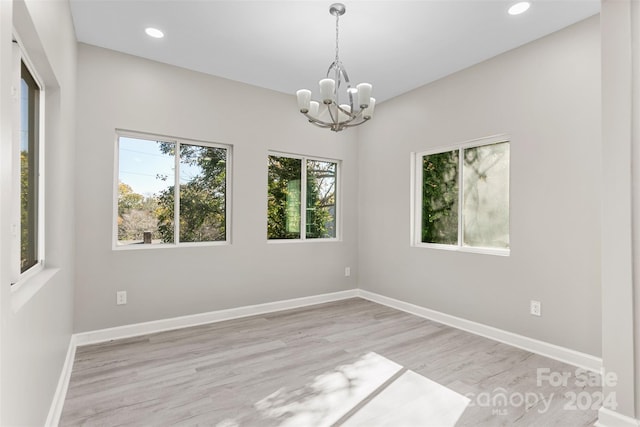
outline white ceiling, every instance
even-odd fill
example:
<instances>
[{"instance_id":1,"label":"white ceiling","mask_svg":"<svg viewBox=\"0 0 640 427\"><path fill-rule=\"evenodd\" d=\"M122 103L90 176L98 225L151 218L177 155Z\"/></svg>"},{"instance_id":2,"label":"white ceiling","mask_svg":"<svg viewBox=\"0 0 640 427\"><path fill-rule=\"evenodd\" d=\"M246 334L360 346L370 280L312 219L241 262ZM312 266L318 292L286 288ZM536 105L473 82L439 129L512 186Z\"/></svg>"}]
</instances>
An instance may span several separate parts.
<instances>
[{"instance_id":1,"label":"white ceiling","mask_svg":"<svg viewBox=\"0 0 640 427\"><path fill-rule=\"evenodd\" d=\"M79 41L290 94L301 88L307 88L318 94L317 83L325 74L335 55L335 19L328 11L332 1L300 0L293 1L145 0L71 0L72 13ZM598 13L600 9L600 0L532 0L530 11L518 16L507 15L507 9L514 1L465 0L381 1L346 0L347 13L340 18L340 58L348 71L352 84L365 81L374 84L374 96L380 102L519 46ZM143 31L149 25L165 31L165 39L151 39Z\"/></svg>"}]
</instances>

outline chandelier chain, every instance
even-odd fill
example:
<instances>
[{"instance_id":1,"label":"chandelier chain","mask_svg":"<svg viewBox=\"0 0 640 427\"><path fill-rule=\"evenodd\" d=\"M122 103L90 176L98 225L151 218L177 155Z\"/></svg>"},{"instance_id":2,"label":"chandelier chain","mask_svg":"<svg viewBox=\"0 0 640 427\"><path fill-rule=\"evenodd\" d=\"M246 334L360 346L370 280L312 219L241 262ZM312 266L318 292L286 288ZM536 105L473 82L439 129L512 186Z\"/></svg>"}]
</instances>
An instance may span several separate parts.
<instances>
[{"instance_id":1,"label":"chandelier chain","mask_svg":"<svg viewBox=\"0 0 640 427\"><path fill-rule=\"evenodd\" d=\"M336 55L335 60L337 64L339 61L339 16L341 15L337 14L336 15L336 47L335 52L336 50Z\"/></svg>"}]
</instances>

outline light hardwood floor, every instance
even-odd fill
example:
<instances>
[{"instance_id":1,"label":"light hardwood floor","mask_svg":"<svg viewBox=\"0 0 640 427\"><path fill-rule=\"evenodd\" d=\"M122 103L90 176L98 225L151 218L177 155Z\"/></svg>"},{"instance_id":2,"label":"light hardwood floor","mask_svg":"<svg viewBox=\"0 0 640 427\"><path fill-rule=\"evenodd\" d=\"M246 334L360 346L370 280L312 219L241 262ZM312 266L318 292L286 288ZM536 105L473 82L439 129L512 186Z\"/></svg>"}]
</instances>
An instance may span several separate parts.
<instances>
[{"instance_id":1,"label":"light hardwood floor","mask_svg":"<svg viewBox=\"0 0 640 427\"><path fill-rule=\"evenodd\" d=\"M380 425L402 427L502 425L571 426L591 425L596 421L600 387L579 384L584 377L575 367L358 298L149 335L78 348L60 424L66 426L211 425L221 427L252 426L284 426L357 425L369 427ZM546 369L553 381L565 374L566 385L557 385L538 375L539 369Z\"/></svg>"}]
</instances>

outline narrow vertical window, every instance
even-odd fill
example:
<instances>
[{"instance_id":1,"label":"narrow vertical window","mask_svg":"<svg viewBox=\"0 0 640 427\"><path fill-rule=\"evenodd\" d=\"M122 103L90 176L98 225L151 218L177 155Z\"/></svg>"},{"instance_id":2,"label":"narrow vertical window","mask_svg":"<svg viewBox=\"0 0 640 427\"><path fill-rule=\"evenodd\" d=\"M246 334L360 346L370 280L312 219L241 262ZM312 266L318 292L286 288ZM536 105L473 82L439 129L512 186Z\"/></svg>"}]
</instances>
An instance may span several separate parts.
<instances>
[{"instance_id":1,"label":"narrow vertical window","mask_svg":"<svg viewBox=\"0 0 640 427\"><path fill-rule=\"evenodd\" d=\"M268 160L268 174L267 235L268 239L336 239L338 234L338 209L337 198L338 176L338 162L302 157L291 157L279 155L269 155Z\"/></svg>"},{"instance_id":2,"label":"narrow vertical window","mask_svg":"<svg viewBox=\"0 0 640 427\"><path fill-rule=\"evenodd\" d=\"M306 213L306 238L336 238L336 195L337 173L337 164L332 162L313 160L307 160L306 165L307 189L306 200L307 198Z\"/></svg>"},{"instance_id":3,"label":"narrow vertical window","mask_svg":"<svg viewBox=\"0 0 640 427\"><path fill-rule=\"evenodd\" d=\"M174 222L175 142L158 141L127 137L119 137L119 161L117 224L118 242L121 245L174 243Z\"/></svg>"},{"instance_id":4,"label":"narrow vertical window","mask_svg":"<svg viewBox=\"0 0 640 427\"><path fill-rule=\"evenodd\" d=\"M268 161L268 239L298 239L301 235L301 183L302 163L301 159L278 156L269 156Z\"/></svg>"},{"instance_id":5,"label":"narrow vertical window","mask_svg":"<svg viewBox=\"0 0 640 427\"><path fill-rule=\"evenodd\" d=\"M20 272L23 273L38 263L39 245L38 229L39 225L39 146L40 142L39 131L39 105L40 89L34 78L23 62L21 68L20 97Z\"/></svg>"},{"instance_id":6,"label":"narrow vertical window","mask_svg":"<svg viewBox=\"0 0 640 427\"><path fill-rule=\"evenodd\" d=\"M428 155L423 156L422 165L423 182L422 187L423 191L422 216L422 242L426 243L447 244L458 244L458 175L459 155L458 150Z\"/></svg>"},{"instance_id":7,"label":"narrow vertical window","mask_svg":"<svg viewBox=\"0 0 640 427\"><path fill-rule=\"evenodd\" d=\"M480 247L509 248L509 143L499 143L483 146L464 149L463 182L464 193L463 202L464 233L463 240L464 246Z\"/></svg>"},{"instance_id":8,"label":"narrow vertical window","mask_svg":"<svg viewBox=\"0 0 640 427\"><path fill-rule=\"evenodd\" d=\"M180 242L203 242L222 241L226 239L226 149L215 147L202 146L190 144L180 144Z\"/></svg>"}]
</instances>

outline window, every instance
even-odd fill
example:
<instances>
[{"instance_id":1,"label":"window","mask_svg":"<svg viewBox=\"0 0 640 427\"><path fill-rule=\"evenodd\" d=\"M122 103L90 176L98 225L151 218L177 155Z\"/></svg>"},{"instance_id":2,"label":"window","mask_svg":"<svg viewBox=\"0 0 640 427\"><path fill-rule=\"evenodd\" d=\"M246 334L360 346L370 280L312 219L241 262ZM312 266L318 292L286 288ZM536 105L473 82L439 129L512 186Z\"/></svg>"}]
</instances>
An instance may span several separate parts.
<instances>
[{"instance_id":1,"label":"window","mask_svg":"<svg viewBox=\"0 0 640 427\"><path fill-rule=\"evenodd\" d=\"M225 145L127 133L118 134L117 159L116 245L130 247L149 247L155 245L225 242L229 240L229 204L227 191L230 177L230 148Z\"/></svg>"},{"instance_id":2,"label":"window","mask_svg":"<svg viewBox=\"0 0 640 427\"><path fill-rule=\"evenodd\" d=\"M38 233L39 215L39 145L40 141L39 134L39 102L40 88L25 64L21 61L20 108L20 185L21 251L21 274L38 263L39 259Z\"/></svg>"},{"instance_id":3,"label":"window","mask_svg":"<svg viewBox=\"0 0 640 427\"><path fill-rule=\"evenodd\" d=\"M494 137L463 144L452 150L427 152L416 155L416 169L414 238L416 246L424 246L466 250L507 255L509 251L509 142L503 137Z\"/></svg>"},{"instance_id":4,"label":"window","mask_svg":"<svg viewBox=\"0 0 640 427\"><path fill-rule=\"evenodd\" d=\"M17 116L16 124L18 130L16 139L14 143L18 148L14 159L15 165L13 171L15 189L12 196L15 203L13 227L16 238L15 242L16 263L12 275L12 284L16 283L21 279L35 271L37 266L41 266L44 257L43 198L42 190L43 174L41 159L42 146L41 133L41 109L43 104L41 86L32 72L30 67L26 65L24 56L20 48L15 43L16 65L19 69L15 75L15 84L18 89Z\"/></svg>"},{"instance_id":5,"label":"window","mask_svg":"<svg viewBox=\"0 0 640 427\"><path fill-rule=\"evenodd\" d=\"M268 222L267 233L268 239L334 239L338 236L337 211L338 162L334 161L274 154L268 156Z\"/></svg>"}]
</instances>

